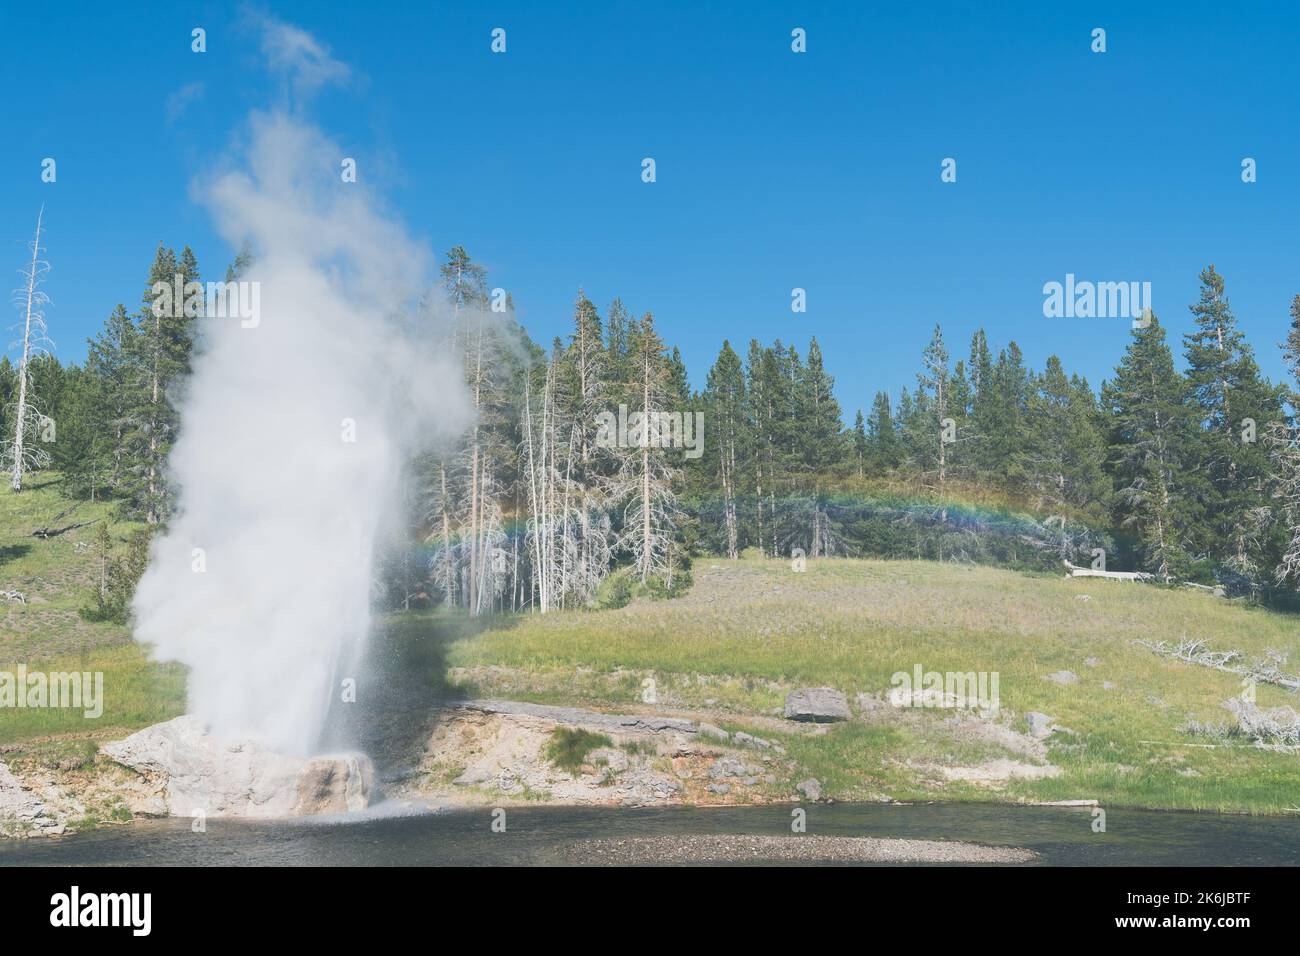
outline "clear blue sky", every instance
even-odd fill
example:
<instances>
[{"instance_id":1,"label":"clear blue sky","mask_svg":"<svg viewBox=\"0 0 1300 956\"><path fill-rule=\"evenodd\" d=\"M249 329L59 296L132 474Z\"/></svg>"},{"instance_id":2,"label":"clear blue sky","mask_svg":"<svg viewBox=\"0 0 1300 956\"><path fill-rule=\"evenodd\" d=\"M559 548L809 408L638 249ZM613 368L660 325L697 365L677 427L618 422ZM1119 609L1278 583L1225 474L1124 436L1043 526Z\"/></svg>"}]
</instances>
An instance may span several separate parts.
<instances>
[{"instance_id":1,"label":"clear blue sky","mask_svg":"<svg viewBox=\"0 0 1300 956\"><path fill-rule=\"evenodd\" d=\"M353 84L321 94L310 115L359 160L360 176L397 208L411 230L439 250L461 242L514 297L522 321L539 342L566 331L579 285L603 308L617 294L635 311L653 310L669 343L680 345L697 388L725 337L741 351L749 339L822 342L848 420L879 388L910 386L933 325L941 321L955 360L981 324L998 347L1014 337L1037 369L1052 352L1098 386L1128 340L1123 319L1044 319L1042 283L1065 278L1151 281L1156 311L1175 334L1187 330L1200 268L1213 261L1226 277L1231 302L1266 371L1277 378L1288 303L1300 289L1296 210L1300 207L1300 12L1294 4L846 4L749 2L729 4L266 3L259 8L311 32L356 72ZM136 309L156 242L194 247L207 278L219 278L231 257L188 189L240 137L247 113L276 99L254 37L231 4L53 4L0 7L0 58L6 74L5 147L0 154L0 237L16 270L40 203L47 207L51 331L66 362L84 359L85 341L119 300ZM808 313L790 313L790 289L807 288ZM190 29L207 29L208 53L190 53ZM58 183L41 184L40 161L58 159ZM507 29L508 53L490 53L490 30ZM658 183L640 182L642 157L657 159ZM940 183L940 161L957 158L958 182ZM790 30L807 29L808 53L791 53ZM1258 160L1259 182L1241 183L1240 161ZM1092 27L1107 29L1107 53L1090 52Z\"/></svg>"}]
</instances>

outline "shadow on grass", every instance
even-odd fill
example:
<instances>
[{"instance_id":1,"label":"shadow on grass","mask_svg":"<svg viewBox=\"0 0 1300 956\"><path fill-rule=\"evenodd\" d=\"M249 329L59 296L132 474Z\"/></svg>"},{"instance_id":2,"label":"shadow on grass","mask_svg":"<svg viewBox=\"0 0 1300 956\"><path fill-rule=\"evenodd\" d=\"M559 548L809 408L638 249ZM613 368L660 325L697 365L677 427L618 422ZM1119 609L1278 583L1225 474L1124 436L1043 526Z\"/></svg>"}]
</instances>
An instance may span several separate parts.
<instances>
[{"instance_id":1,"label":"shadow on grass","mask_svg":"<svg viewBox=\"0 0 1300 956\"><path fill-rule=\"evenodd\" d=\"M458 702L474 696L474 688L455 686L446 677L449 645L489 629L497 630L516 627L517 618L498 616L473 618L462 611L440 610L393 613L377 619L355 676L343 674L331 707L325 736L327 749L359 749L372 757L382 777L409 767L418 761L439 717ZM349 700L348 681L355 681L355 699Z\"/></svg>"},{"instance_id":2,"label":"shadow on grass","mask_svg":"<svg viewBox=\"0 0 1300 956\"><path fill-rule=\"evenodd\" d=\"M7 545L0 547L0 566L12 561L22 558L31 552L32 546L28 544L17 544L15 545Z\"/></svg>"}]
</instances>

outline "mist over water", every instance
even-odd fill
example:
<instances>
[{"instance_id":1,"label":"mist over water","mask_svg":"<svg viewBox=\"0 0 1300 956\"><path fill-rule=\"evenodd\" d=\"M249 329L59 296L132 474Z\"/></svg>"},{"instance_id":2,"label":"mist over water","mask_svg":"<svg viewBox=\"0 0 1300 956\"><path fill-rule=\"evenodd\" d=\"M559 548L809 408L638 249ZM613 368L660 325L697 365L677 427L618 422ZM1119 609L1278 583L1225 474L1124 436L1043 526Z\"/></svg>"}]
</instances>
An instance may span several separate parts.
<instances>
[{"instance_id":1,"label":"mist over water","mask_svg":"<svg viewBox=\"0 0 1300 956\"><path fill-rule=\"evenodd\" d=\"M180 435L170 458L178 506L165 535L159 537L134 601L137 640L155 645L155 656L189 665L189 706L216 735L259 738L268 748L304 755L318 747L328 707L340 694L340 662L353 659L369 628L373 551L388 510L397 506L402 465L413 448L462 429L470 416L461 371L426 325L403 309L433 285L433 257L370 199L361 184L340 182L341 151L312 126L285 112L253 114L246 153L236 167L196 184L195 191L233 250L247 242L255 261L240 279L260 283L260 315L254 328L236 318L202 318L201 343L181 407Z\"/></svg>"}]
</instances>

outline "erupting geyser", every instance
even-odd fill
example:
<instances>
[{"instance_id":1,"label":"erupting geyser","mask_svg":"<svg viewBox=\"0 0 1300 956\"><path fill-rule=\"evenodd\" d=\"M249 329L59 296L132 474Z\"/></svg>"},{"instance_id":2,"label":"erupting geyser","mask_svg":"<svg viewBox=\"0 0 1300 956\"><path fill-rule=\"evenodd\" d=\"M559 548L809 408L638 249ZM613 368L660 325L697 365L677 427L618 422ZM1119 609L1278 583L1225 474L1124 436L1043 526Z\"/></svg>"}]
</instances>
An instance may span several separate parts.
<instances>
[{"instance_id":1,"label":"erupting geyser","mask_svg":"<svg viewBox=\"0 0 1300 956\"><path fill-rule=\"evenodd\" d=\"M313 128L284 113L254 114L245 168L216 175L195 188L233 248L249 245L254 262L239 279L261 286L257 322L219 316L199 319L201 340L181 410L181 432L170 458L178 505L165 535L159 538L134 602L137 640L154 644L157 656L189 665L189 709L219 737L256 739L270 750L306 756L318 746L327 709L338 695L344 651L368 634L373 545L386 508L396 501L401 466L412 446L463 426L468 413L458 370L402 310L426 288L433 257L379 211L360 185L339 181L339 150Z\"/></svg>"}]
</instances>

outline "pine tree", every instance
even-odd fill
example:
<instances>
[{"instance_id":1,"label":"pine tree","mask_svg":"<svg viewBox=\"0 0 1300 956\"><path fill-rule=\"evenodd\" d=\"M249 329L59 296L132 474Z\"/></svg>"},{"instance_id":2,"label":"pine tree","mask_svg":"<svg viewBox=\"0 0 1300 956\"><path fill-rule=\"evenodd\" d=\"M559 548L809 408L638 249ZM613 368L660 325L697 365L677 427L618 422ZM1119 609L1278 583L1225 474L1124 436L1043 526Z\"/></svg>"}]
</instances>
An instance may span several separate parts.
<instances>
[{"instance_id":1,"label":"pine tree","mask_svg":"<svg viewBox=\"0 0 1300 956\"><path fill-rule=\"evenodd\" d=\"M869 446L864 417L862 412L860 408L856 412L852 435L853 463L857 477L861 478L865 476L865 472Z\"/></svg>"},{"instance_id":2,"label":"pine tree","mask_svg":"<svg viewBox=\"0 0 1300 956\"><path fill-rule=\"evenodd\" d=\"M748 450L748 468L751 478L749 483L753 490L754 511L752 532L749 536L761 550L766 548L765 526L764 480L770 438L768 427L770 412L766 396L766 384L763 368L765 352L757 339L751 339L748 347L745 369L746 430L750 438Z\"/></svg>"},{"instance_id":3,"label":"pine tree","mask_svg":"<svg viewBox=\"0 0 1300 956\"><path fill-rule=\"evenodd\" d=\"M840 405L834 395L834 379L825 369L822 352L815 337L810 342L807 361L801 370L796 392L798 403L796 410L799 445L804 464L818 477L829 474L834 467L843 461L846 447L842 435L843 428Z\"/></svg>"},{"instance_id":4,"label":"pine tree","mask_svg":"<svg viewBox=\"0 0 1300 956\"><path fill-rule=\"evenodd\" d=\"M943 339L940 326L936 324L931 340L923 352L923 370L918 376L918 392L922 399L926 413L922 428L928 439L929 449L922 460L922 468L927 471L932 469L937 478L940 497L942 501L947 474L947 446L954 437L949 429L951 405L949 358Z\"/></svg>"},{"instance_id":5,"label":"pine tree","mask_svg":"<svg viewBox=\"0 0 1300 956\"><path fill-rule=\"evenodd\" d=\"M463 246L457 245L448 251L440 270L445 292L453 307L456 317L463 310L487 307L486 271L473 261Z\"/></svg>"},{"instance_id":6,"label":"pine tree","mask_svg":"<svg viewBox=\"0 0 1300 956\"><path fill-rule=\"evenodd\" d=\"M1012 340L1005 350L1001 350L993 368L991 388L991 414L987 416L986 429L981 436L981 445L987 457L985 463L985 480L1003 485L1012 489L1019 489L1025 481L1024 417L1030 388L1030 377L1018 345Z\"/></svg>"},{"instance_id":7,"label":"pine tree","mask_svg":"<svg viewBox=\"0 0 1300 956\"><path fill-rule=\"evenodd\" d=\"M0 356L0 436L6 435L10 432L17 380L16 372L8 356Z\"/></svg>"},{"instance_id":8,"label":"pine tree","mask_svg":"<svg viewBox=\"0 0 1300 956\"><path fill-rule=\"evenodd\" d=\"M171 493L166 484L166 460L177 435L179 424L178 405L184 380L189 371L197 321L204 308L198 266L191 251L185 248L180 259L160 242L146 285L143 307L129 341L134 350L132 361L141 370L141 381L131 396L130 429L126 437L128 466L124 488L128 497L128 510L142 514L149 525L164 522L171 508ZM175 293L178 282L181 290L179 302Z\"/></svg>"},{"instance_id":9,"label":"pine tree","mask_svg":"<svg viewBox=\"0 0 1300 956\"><path fill-rule=\"evenodd\" d=\"M110 557L111 538L106 525L102 525L96 541L101 565L95 606L80 609L81 617L93 621L108 621L124 625L129 621L131 600L148 564L149 550L153 529L148 527L133 532L129 537L125 553L115 558Z\"/></svg>"},{"instance_id":10,"label":"pine tree","mask_svg":"<svg viewBox=\"0 0 1300 956\"><path fill-rule=\"evenodd\" d=\"M1204 476L1201 510L1206 518L1194 539L1201 551L1208 552L1239 573L1250 575L1256 571L1262 536L1269 519L1265 484L1269 470L1266 447L1257 441L1281 416L1281 394L1261 375L1252 351L1240 331L1225 294L1223 280L1212 265L1202 272L1200 299L1191 309L1197 327L1185 336L1189 403L1199 424L1195 470Z\"/></svg>"},{"instance_id":11,"label":"pine tree","mask_svg":"<svg viewBox=\"0 0 1300 956\"><path fill-rule=\"evenodd\" d=\"M1072 543L1071 520L1076 519L1094 527L1103 523L1107 492L1104 468L1106 453L1105 440L1099 429L1096 401L1086 382L1078 377L1067 378L1059 358L1052 354L1043 373L1035 378L1026 412L1026 451L1024 456L1029 490L1035 495L1037 508L1049 510L1061 530L1060 549L1062 558L1068 558Z\"/></svg>"},{"instance_id":12,"label":"pine tree","mask_svg":"<svg viewBox=\"0 0 1300 956\"><path fill-rule=\"evenodd\" d=\"M1194 427L1184 401L1185 382L1175 369L1163 327L1153 314L1147 327L1132 329L1132 338L1112 381L1103 386L1103 401L1111 417L1110 460L1115 486L1117 523L1134 530L1141 540L1143 565L1167 582L1181 573L1189 563L1183 532L1189 525L1190 504L1179 481L1183 476L1181 456L1194 440Z\"/></svg>"},{"instance_id":13,"label":"pine tree","mask_svg":"<svg viewBox=\"0 0 1300 956\"><path fill-rule=\"evenodd\" d=\"M811 496L811 530L808 554L814 558L835 553L839 548L831 524L823 494L824 488L844 459L846 449L840 406L833 393L833 377L826 371L820 347L815 337L810 342L807 361L800 371L795 396L796 454L802 469L810 473L803 481Z\"/></svg>"},{"instance_id":14,"label":"pine tree","mask_svg":"<svg viewBox=\"0 0 1300 956\"><path fill-rule=\"evenodd\" d=\"M1296 295L1293 299L1290 309L1291 320L1286 339L1281 346L1284 362L1291 374L1295 388L1291 389L1287 400L1294 407L1300 407L1300 295Z\"/></svg>"},{"instance_id":15,"label":"pine tree","mask_svg":"<svg viewBox=\"0 0 1300 956\"><path fill-rule=\"evenodd\" d=\"M741 359L725 339L720 353L708 375L705 393L706 418L714 435L712 442L705 442L706 456L711 475L715 478L722 493L722 551L733 560L739 557L740 537L737 498L742 477L740 467L746 456L747 442L745 410L745 385Z\"/></svg>"},{"instance_id":16,"label":"pine tree","mask_svg":"<svg viewBox=\"0 0 1300 956\"><path fill-rule=\"evenodd\" d=\"M868 424L869 431L868 440L870 467L876 473L885 473L899 466L900 462L900 442L888 392L878 391L875 396Z\"/></svg>"},{"instance_id":17,"label":"pine tree","mask_svg":"<svg viewBox=\"0 0 1300 956\"><path fill-rule=\"evenodd\" d=\"M997 417L993 360L984 329L979 329L972 336L968 365L970 384L970 423L967 437L973 442L972 455L975 473L979 475L997 474L1000 463L997 458L997 451L989 439L995 430Z\"/></svg>"},{"instance_id":18,"label":"pine tree","mask_svg":"<svg viewBox=\"0 0 1300 956\"><path fill-rule=\"evenodd\" d=\"M690 405L692 398L686 367L679 348L674 346L668 358L668 378L667 391L668 401L674 410L684 410Z\"/></svg>"},{"instance_id":19,"label":"pine tree","mask_svg":"<svg viewBox=\"0 0 1300 956\"><path fill-rule=\"evenodd\" d=\"M918 443L915 436L916 432L917 407L912 394L907 388L902 388L894 412L894 431L897 437L898 459L900 465L911 464L915 467L916 456L913 449Z\"/></svg>"},{"instance_id":20,"label":"pine tree","mask_svg":"<svg viewBox=\"0 0 1300 956\"><path fill-rule=\"evenodd\" d=\"M921 480L932 482L935 471L935 433L927 394L919 388L913 391L902 390L897 408L897 430L902 458L907 470Z\"/></svg>"},{"instance_id":21,"label":"pine tree","mask_svg":"<svg viewBox=\"0 0 1300 956\"><path fill-rule=\"evenodd\" d=\"M87 369L96 382L100 400L99 411L103 428L108 431L110 463L105 481L109 489L118 490L127 475L128 435L136 424L132 414L136 411L135 399L142 389L142 370L137 360L141 352L134 340L138 333L124 306L119 304L107 319L103 330L88 343Z\"/></svg>"},{"instance_id":22,"label":"pine tree","mask_svg":"<svg viewBox=\"0 0 1300 956\"><path fill-rule=\"evenodd\" d=\"M607 308L606 331L607 365L609 367L611 380L624 380L622 373L625 369L629 343L629 334L632 320L630 314L619 298L615 298Z\"/></svg>"},{"instance_id":23,"label":"pine tree","mask_svg":"<svg viewBox=\"0 0 1300 956\"><path fill-rule=\"evenodd\" d=\"M747 392L752 398L755 436L756 490L759 524L758 540L765 553L774 557L781 554L787 532L777 508L777 494L781 493L783 501L789 496L790 486L787 468L792 427L791 376L792 361L784 347L778 339L770 348L758 347L756 357L751 346L751 358L755 358L747 382Z\"/></svg>"},{"instance_id":24,"label":"pine tree","mask_svg":"<svg viewBox=\"0 0 1300 956\"><path fill-rule=\"evenodd\" d=\"M945 462L945 468L948 476L971 476L973 472L974 437L971 426L971 413L972 391L965 360L959 360L953 370L948 386L947 417L952 418L954 440L948 444Z\"/></svg>"},{"instance_id":25,"label":"pine tree","mask_svg":"<svg viewBox=\"0 0 1300 956\"><path fill-rule=\"evenodd\" d=\"M98 500L106 495L111 475L113 443L111 427L107 412L110 408L105 381L88 367L71 366L65 372L61 399L56 419L60 424L51 455L51 464L60 474L64 493L70 497Z\"/></svg>"}]
</instances>

